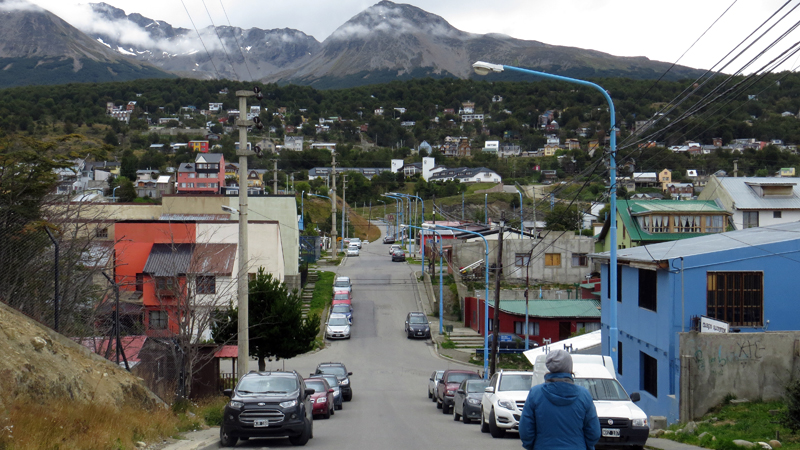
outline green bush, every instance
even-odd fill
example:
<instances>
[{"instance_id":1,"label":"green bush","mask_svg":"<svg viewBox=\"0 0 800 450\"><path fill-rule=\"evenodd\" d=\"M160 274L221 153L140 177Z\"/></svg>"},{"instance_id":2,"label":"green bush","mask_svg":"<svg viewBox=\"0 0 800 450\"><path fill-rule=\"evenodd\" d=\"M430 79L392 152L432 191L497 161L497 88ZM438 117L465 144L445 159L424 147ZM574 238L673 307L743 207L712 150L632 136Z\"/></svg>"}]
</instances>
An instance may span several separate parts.
<instances>
[{"instance_id":1,"label":"green bush","mask_svg":"<svg viewBox=\"0 0 800 450\"><path fill-rule=\"evenodd\" d=\"M780 423L787 428L790 429L792 433L796 433L800 428L800 380L794 380L787 385L786 389L785 400L787 408L780 418Z\"/></svg>"}]
</instances>

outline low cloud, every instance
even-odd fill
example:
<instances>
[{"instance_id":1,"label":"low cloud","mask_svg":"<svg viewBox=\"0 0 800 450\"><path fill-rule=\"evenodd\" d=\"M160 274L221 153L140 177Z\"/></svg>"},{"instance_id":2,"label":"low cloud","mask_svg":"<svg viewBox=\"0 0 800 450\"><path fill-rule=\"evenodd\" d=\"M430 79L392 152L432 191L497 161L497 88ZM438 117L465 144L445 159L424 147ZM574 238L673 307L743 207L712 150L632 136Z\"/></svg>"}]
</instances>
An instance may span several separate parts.
<instances>
[{"instance_id":1,"label":"low cloud","mask_svg":"<svg viewBox=\"0 0 800 450\"><path fill-rule=\"evenodd\" d=\"M460 37L460 33L451 27L444 21L431 23L419 24L404 17L402 8L397 8L377 5L369 8L359 15L357 22L347 22L332 33L329 38L335 40L355 38L362 38L373 32L381 32L394 35L410 33L422 33L434 36L445 37Z\"/></svg>"},{"instance_id":2,"label":"low cloud","mask_svg":"<svg viewBox=\"0 0 800 450\"><path fill-rule=\"evenodd\" d=\"M23 11L44 11L40 7L25 0L0 0L0 11L4 12Z\"/></svg>"}]
</instances>

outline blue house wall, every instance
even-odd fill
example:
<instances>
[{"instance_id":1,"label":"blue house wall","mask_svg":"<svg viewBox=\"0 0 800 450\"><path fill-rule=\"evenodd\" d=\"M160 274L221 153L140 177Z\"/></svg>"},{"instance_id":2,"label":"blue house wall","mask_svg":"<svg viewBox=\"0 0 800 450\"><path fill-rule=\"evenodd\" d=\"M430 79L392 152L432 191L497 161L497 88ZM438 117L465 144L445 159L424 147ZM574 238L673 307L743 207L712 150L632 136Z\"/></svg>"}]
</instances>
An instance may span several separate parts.
<instances>
[{"instance_id":1,"label":"blue house wall","mask_svg":"<svg viewBox=\"0 0 800 450\"><path fill-rule=\"evenodd\" d=\"M629 393L640 392L641 400L638 404L648 416L666 416L670 424L679 420L680 353L678 346L678 332L691 330L691 316L707 315L707 273L715 271L733 272L738 271L763 271L763 322L769 321L769 331L800 330L797 308L798 293L796 279L800 269L800 234L797 240L683 256L683 277L681 277L681 257L662 261L657 273L657 306L655 312L639 306L639 269L625 265L625 259L620 259L622 301L617 304L619 339L622 343L622 374L618 374L620 382ZM601 307L601 329L603 355L608 355L616 349L617 343L609 340L608 263L601 265L602 286ZM643 390L641 352L657 360L657 391L655 396ZM742 332L764 331L763 327L737 327Z\"/></svg>"}]
</instances>

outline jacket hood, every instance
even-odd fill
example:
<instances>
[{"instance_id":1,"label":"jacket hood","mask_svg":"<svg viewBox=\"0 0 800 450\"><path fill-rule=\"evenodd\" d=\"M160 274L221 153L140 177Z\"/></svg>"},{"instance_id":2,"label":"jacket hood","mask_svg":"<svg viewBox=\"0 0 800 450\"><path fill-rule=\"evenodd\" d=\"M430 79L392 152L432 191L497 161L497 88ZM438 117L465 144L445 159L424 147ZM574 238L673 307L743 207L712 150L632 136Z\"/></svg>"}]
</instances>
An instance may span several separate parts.
<instances>
[{"instance_id":1,"label":"jacket hood","mask_svg":"<svg viewBox=\"0 0 800 450\"><path fill-rule=\"evenodd\" d=\"M555 405L560 406L565 406L570 405L575 402L578 397L579 387L570 382L546 382L542 388L542 392L549 401ZM571 374L565 373L552 373L545 376L545 380L558 379L567 379L572 380Z\"/></svg>"}]
</instances>

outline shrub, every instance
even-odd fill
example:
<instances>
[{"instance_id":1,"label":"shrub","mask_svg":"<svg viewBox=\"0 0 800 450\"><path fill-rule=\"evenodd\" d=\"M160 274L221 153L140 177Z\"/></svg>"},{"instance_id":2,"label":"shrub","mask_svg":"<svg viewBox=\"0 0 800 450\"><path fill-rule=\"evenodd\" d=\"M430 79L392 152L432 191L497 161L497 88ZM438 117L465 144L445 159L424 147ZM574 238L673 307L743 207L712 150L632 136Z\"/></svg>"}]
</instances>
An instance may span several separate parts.
<instances>
[{"instance_id":1,"label":"shrub","mask_svg":"<svg viewBox=\"0 0 800 450\"><path fill-rule=\"evenodd\" d=\"M795 380L787 384L785 398L787 409L782 415L780 419L780 424L790 429L792 433L796 433L800 428L800 380Z\"/></svg>"}]
</instances>

